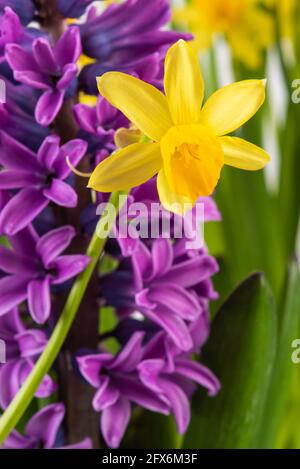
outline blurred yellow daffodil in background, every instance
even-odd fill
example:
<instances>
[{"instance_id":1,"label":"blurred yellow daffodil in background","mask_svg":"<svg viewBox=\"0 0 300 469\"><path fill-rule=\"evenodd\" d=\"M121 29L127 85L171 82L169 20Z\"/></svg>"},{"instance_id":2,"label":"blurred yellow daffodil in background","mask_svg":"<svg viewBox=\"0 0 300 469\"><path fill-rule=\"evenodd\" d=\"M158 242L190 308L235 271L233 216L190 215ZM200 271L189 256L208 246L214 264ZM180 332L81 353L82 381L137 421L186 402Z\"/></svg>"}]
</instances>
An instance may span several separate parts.
<instances>
[{"instance_id":1,"label":"blurred yellow daffodil in background","mask_svg":"<svg viewBox=\"0 0 300 469\"><path fill-rule=\"evenodd\" d=\"M287 39L292 41L294 39L295 29L295 24L296 4L297 0L265 0L268 7L272 10L277 10L278 20L279 20L280 34L283 39Z\"/></svg>"},{"instance_id":2,"label":"blurred yellow daffodil in background","mask_svg":"<svg viewBox=\"0 0 300 469\"><path fill-rule=\"evenodd\" d=\"M262 62L262 53L273 40L273 22L272 17L268 11L264 8L265 5L259 0L191 0L184 6L175 10L174 21L176 26L185 27L195 35L195 44L198 50L202 50L210 47L216 35L223 35L229 43L233 54L237 59L249 68L254 69L259 67Z\"/></svg>"},{"instance_id":3,"label":"blurred yellow daffodil in background","mask_svg":"<svg viewBox=\"0 0 300 469\"><path fill-rule=\"evenodd\" d=\"M134 187L145 182L158 173L157 184L160 199L165 208L182 214L187 209L187 205L194 204L199 196L208 196L213 192L218 182L223 165L227 164L244 170L255 170L263 168L269 160L268 154L258 147L242 139L225 135L236 130L253 116L264 102L265 96L265 80L246 80L223 87L211 96L201 109L204 95L204 84L197 56L189 44L180 40L168 50L165 62L165 71L164 84L166 95L150 85L132 76L118 72L108 72L98 79L98 87L101 94L114 106L123 112L134 125L152 141L145 143L134 143L116 152L97 166L90 179L89 186L97 191L106 192Z\"/></svg>"}]
</instances>

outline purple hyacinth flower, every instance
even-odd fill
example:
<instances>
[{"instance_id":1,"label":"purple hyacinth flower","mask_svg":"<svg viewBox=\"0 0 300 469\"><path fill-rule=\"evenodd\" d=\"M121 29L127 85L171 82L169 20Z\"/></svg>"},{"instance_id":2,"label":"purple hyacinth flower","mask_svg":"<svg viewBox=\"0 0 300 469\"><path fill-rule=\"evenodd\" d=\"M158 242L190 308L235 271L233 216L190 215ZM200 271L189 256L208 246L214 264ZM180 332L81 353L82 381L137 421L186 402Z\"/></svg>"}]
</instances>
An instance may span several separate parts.
<instances>
[{"instance_id":1,"label":"purple hyacinth flower","mask_svg":"<svg viewBox=\"0 0 300 469\"><path fill-rule=\"evenodd\" d=\"M28 49L31 48L32 42L34 39L43 34L40 30L32 28L24 28L21 23L18 15L8 6L4 8L3 13L0 17L0 63L5 60L5 50L7 45L12 43L21 45Z\"/></svg>"},{"instance_id":2,"label":"purple hyacinth flower","mask_svg":"<svg viewBox=\"0 0 300 469\"><path fill-rule=\"evenodd\" d=\"M131 74L136 77L151 84L156 87L162 90L163 76L163 55L159 53L153 53L153 54L134 61L117 64L113 62L109 63L96 62L88 65L83 68L79 76L80 87L88 94L98 94L97 83L95 80L95 76L100 76L108 71L114 70L129 74Z\"/></svg>"},{"instance_id":3,"label":"purple hyacinth flower","mask_svg":"<svg viewBox=\"0 0 300 469\"><path fill-rule=\"evenodd\" d=\"M60 403L51 404L43 408L30 418L25 428L24 435L22 435L14 429L2 446L1 449L80 449L92 449L92 444L90 438L86 438L81 442L77 444L66 446L57 446L58 434L62 424L65 414L65 410L64 405Z\"/></svg>"},{"instance_id":4,"label":"purple hyacinth flower","mask_svg":"<svg viewBox=\"0 0 300 469\"><path fill-rule=\"evenodd\" d=\"M41 90L42 94L38 101L35 111L35 116L38 123L43 126L46 126L53 122L60 110L66 96L72 95L78 69L76 63L81 53L81 46L79 30L77 27L69 27L53 47L46 38L38 38L33 41L31 53L21 46L16 44L10 44L6 46L6 58L14 73L15 80L32 87Z\"/></svg>"},{"instance_id":5,"label":"purple hyacinth flower","mask_svg":"<svg viewBox=\"0 0 300 469\"><path fill-rule=\"evenodd\" d=\"M84 53L89 56L95 58L100 62L105 63L123 64L137 60L160 50L160 48L169 46L180 38L191 39L192 35L169 31L163 31L162 28L170 21L171 15L170 2L166 0L127 0L120 4L113 4L107 7L103 13L98 14L96 9L91 8L88 13L86 22L80 25L80 30Z\"/></svg>"},{"instance_id":6,"label":"purple hyacinth flower","mask_svg":"<svg viewBox=\"0 0 300 469\"><path fill-rule=\"evenodd\" d=\"M24 85L15 85L6 80L6 103L0 103L0 125L1 129L14 138L28 147L36 152L49 133L49 128L38 125L34 117L34 110L38 97L32 89Z\"/></svg>"},{"instance_id":7,"label":"purple hyacinth flower","mask_svg":"<svg viewBox=\"0 0 300 469\"><path fill-rule=\"evenodd\" d=\"M64 17L69 18L77 18L84 14L86 10L86 8L95 0L57 0L57 7Z\"/></svg>"},{"instance_id":8,"label":"purple hyacinth flower","mask_svg":"<svg viewBox=\"0 0 300 469\"><path fill-rule=\"evenodd\" d=\"M0 132L0 163L5 169L0 172L0 190L20 190L10 200L0 214L0 232L10 236L15 234L26 226L52 202L65 207L75 207L77 203L77 195L75 191L65 180L71 172L66 162L67 155L75 167L86 153L87 145L83 140L72 140L60 147L60 141L59 137L52 135L46 138L36 154L4 132Z\"/></svg>"},{"instance_id":9,"label":"purple hyacinth flower","mask_svg":"<svg viewBox=\"0 0 300 469\"><path fill-rule=\"evenodd\" d=\"M170 213L161 206L157 190L156 178L153 178L144 184L132 189L128 197L119 214L118 221L115 231L122 253L126 257L132 255L139 245L139 239L143 230L146 234L152 232L151 224L159 228L158 236L162 236L168 238L172 237L172 233L163 232L164 225L163 220L165 220L167 229L172 222L173 232L178 227L180 234L182 231L182 216ZM199 245L203 243L200 230L194 230L197 226L197 208L198 204L203 204L204 208L204 222L215 221L220 221L221 216L214 201L211 197L200 197L192 210L184 216L185 230L185 235L189 235L189 238L182 236L180 241L177 240L176 250L182 249L185 253L187 243L193 241L199 241ZM133 226L131 226L131 233L128 232L128 220L134 220L138 214L139 220L138 229L134 230ZM144 212L142 212L142 206L137 204L141 202L144 206ZM149 213L151 213L151 221L149 218ZM155 211L154 207L158 208Z\"/></svg>"},{"instance_id":10,"label":"purple hyacinth flower","mask_svg":"<svg viewBox=\"0 0 300 469\"><path fill-rule=\"evenodd\" d=\"M10 43L19 43L24 35L24 30L20 22L18 15L9 7L5 7L3 15L0 16L0 61L3 60L4 53L6 45Z\"/></svg>"},{"instance_id":11,"label":"purple hyacinth flower","mask_svg":"<svg viewBox=\"0 0 300 469\"><path fill-rule=\"evenodd\" d=\"M133 73L143 80L157 86L161 86L163 74L163 57L166 49L181 38L188 40L192 39L192 35L173 31L167 31L162 28L169 22L171 15L169 0L126 0L125 2L108 6L105 11L99 14L96 8L91 7L88 12L86 22L80 25L79 24L84 53L98 61L83 68L79 78L81 87L87 92L97 94L95 76L99 76L108 71L113 70L129 73Z\"/></svg>"},{"instance_id":12,"label":"purple hyacinth flower","mask_svg":"<svg viewBox=\"0 0 300 469\"><path fill-rule=\"evenodd\" d=\"M216 395L220 389L220 385L219 381L209 369L200 363L195 361L185 354L183 354L166 338L164 333L159 333L144 347L143 358L138 366L139 375L144 385L159 395L168 403L177 423L178 432L181 434L185 433L190 421L190 398L192 393L195 389L195 384L200 385L207 389L210 396Z\"/></svg>"},{"instance_id":13,"label":"purple hyacinth flower","mask_svg":"<svg viewBox=\"0 0 300 469\"><path fill-rule=\"evenodd\" d=\"M36 360L43 350L47 343L47 337L43 331L34 329L26 329L20 318L18 310L14 308L5 315L0 317L0 338L5 341L6 347L6 363L0 365L0 405L3 409L7 407L17 393L32 370ZM55 391L56 387L50 376L46 375L43 379L35 395L36 397L43 398L48 397Z\"/></svg>"},{"instance_id":14,"label":"purple hyacinth flower","mask_svg":"<svg viewBox=\"0 0 300 469\"><path fill-rule=\"evenodd\" d=\"M22 23L22 24L26 25L34 19L35 12L35 8L34 1L30 0L0 0L0 12L4 12L5 8L5 7L9 7L17 13Z\"/></svg>"},{"instance_id":15,"label":"purple hyacinth flower","mask_svg":"<svg viewBox=\"0 0 300 469\"><path fill-rule=\"evenodd\" d=\"M99 96L95 108L84 104L78 104L73 107L74 116L78 124L82 131L79 135L89 140L89 151L93 153L98 151L103 159L104 151L107 157L115 149L114 136L116 130L122 127L128 126L128 120L122 113L112 106L110 104L104 97ZM98 164L98 158L96 158L96 164Z\"/></svg>"},{"instance_id":16,"label":"purple hyacinth flower","mask_svg":"<svg viewBox=\"0 0 300 469\"><path fill-rule=\"evenodd\" d=\"M81 373L91 386L97 389L96 393L93 400L93 407L97 412L101 412L101 430L104 438L108 446L114 448L118 447L130 420L132 404L136 404L149 410L167 415L169 412L168 406L160 398L156 393L144 386L140 380L136 370L143 353L142 344L144 333L137 332L130 339L118 355L114 356L108 353L103 353L78 357L79 368Z\"/></svg>"},{"instance_id":17,"label":"purple hyacinth flower","mask_svg":"<svg viewBox=\"0 0 300 469\"><path fill-rule=\"evenodd\" d=\"M204 249L196 252L191 256L187 252L177 248L170 239L159 238L154 240L150 248L140 240L139 247L131 254L131 265L126 259L120 264L120 268L111 274L102 278L102 292L108 304L122 311L127 310L127 316L138 310L142 315L160 328L164 329L176 346L183 351L189 351L193 346L193 341L189 327L207 308L208 297L202 295L209 294L215 300L216 296L211 284L211 278L218 270L218 265L214 258L208 255Z\"/></svg>"},{"instance_id":18,"label":"purple hyacinth flower","mask_svg":"<svg viewBox=\"0 0 300 469\"><path fill-rule=\"evenodd\" d=\"M64 283L78 274L88 265L90 258L85 255L60 255L68 247L75 234L74 228L70 226L64 226L47 233L40 238L32 227L25 229L9 239L13 249L0 246L0 267L7 275L0 279L0 295L1 299L0 310L0 316L8 313L11 309L27 299L30 314L36 323L42 324L49 318L51 307L50 289L52 285L58 285Z\"/></svg>"}]
</instances>

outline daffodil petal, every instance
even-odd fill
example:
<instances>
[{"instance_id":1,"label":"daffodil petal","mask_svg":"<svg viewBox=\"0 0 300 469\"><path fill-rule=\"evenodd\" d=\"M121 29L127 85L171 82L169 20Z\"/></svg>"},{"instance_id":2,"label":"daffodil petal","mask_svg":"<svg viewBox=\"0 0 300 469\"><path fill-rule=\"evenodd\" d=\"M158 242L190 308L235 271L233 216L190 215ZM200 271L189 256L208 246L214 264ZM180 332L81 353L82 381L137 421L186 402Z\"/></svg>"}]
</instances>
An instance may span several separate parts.
<instances>
[{"instance_id":1,"label":"daffodil petal","mask_svg":"<svg viewBox=\"0 0 300 469\"><path fill-rule=\"evenodd\" d=\"M221 136L229 133L235 130L241 126L246 122L256 113L263 103L265 99L265 80L245 80L228 85L215 92L206 102L201 112L201 123L210 127L216 135Z\"/></svg>"},{"instance_id":2,"label":"daffodil petal","mask_svg":"<svg viewBox=\"0 0 300 469\"><path fill-rule=\"evenodd\" d=\"M168 183L165 172L162 168L158 174L157 181L157 188L159 196L161 203L165 209L171 212L179 215L183 215L193 207L197 200L191 200L185 196L181 196L172 192Z\"/></svg>"},{"instance_id":3,"label":"daffodil petal","mask_svg":"<svg viewBox=\"0 0 300 469\"><path fill-rule=\"evenodd\" d=\"M224 155L224 160L225 164L241 169L248 170L252 171L257 170L264 168L266 164L270 161L270 157L264 150L257 146L251 143L239 138L235 137L221 137L219 139Z\"/></svg>"},{"instance_id":4,"label":"daffodil petal","mask_svg":"<svg viewBox=\"0 0 300 469\"><path fill-rule=\"evenodd\" d=\"M88 187L101 192L111 192L117 190L128 189L142 184L155 175L161 169L162 165L159 144L153 143L141 144L143 143L136 143L117 151L98 165L95 169L89 181Z\"/></svg>"},{"instance_id":5,"label":"daffodil petal","mask_svg":"<svg viewBox=\"0 0 300 469\"><path fill-rule=\"evenodd\" d=\"M170 111L172 118L175 124L194 124L199 122L202 103L204 95L204 83L200 68L199 60L195 52L189 44L182 40L180 40L168 49L165 61L165 72L164 85Z\"/></svg>"},{"instance_id":6,"label":"daffodil petal","mask_svg":"<svg viewBox=\"0 0 300 469\"><path fill-rule=\"evenodd\" d=\"M153 86L142 81L132 76L119 72L108 72L97 79L98 88L101 95L105 97L113 106L122 111L133 124L152 140L159 141L160 139L172 124L166 97L157 89Z\"/></svg>"},{"instance_id":7,"label":"daffodil petal","mask_svg":"<svg viewBox=\"0 0 300 469\"><path fill-rule=\"evenodd\" d=\"M142 135L140 131L136 129L128 128L120 128L115 132L114 137L114 141L117 148L123 148L129 145L134 143L138 143L141 139Z\"/></svg>"}]
</instances>

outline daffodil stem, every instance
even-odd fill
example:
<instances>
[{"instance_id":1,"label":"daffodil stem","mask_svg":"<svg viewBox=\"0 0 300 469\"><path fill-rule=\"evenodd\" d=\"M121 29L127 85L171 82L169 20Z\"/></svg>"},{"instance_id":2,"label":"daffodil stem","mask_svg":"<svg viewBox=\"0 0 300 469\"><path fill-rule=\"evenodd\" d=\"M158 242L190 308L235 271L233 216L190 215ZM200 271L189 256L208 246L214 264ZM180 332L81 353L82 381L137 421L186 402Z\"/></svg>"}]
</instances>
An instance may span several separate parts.
<instances>
[{"instance_id":1,"label":"daffodil stem","mask_svg":"<svg viewBox=\"0 0 300 469\"><path fill-rule=\"evenodd\" d=\"M105 224L105 228L100 217L100 219L87 250L87 255L91 257L91 261L85 270L79 275L72 288L69 295L64 308L45 349L44 350L31 373L28 377L20 390L1 417L0 422L0 444L4 442L7 437L18 423L31 402L41 382L53 364L61 349L72 325L94 270L103 251L107 240L107 234L113 226L118 212L121 208L120 204L124 202L125 198L118 197L125 194L120 192L116 192L111 195L109 202L114 206L115 210L111 210L106 213Z\"/></svg>"}]
</instances>

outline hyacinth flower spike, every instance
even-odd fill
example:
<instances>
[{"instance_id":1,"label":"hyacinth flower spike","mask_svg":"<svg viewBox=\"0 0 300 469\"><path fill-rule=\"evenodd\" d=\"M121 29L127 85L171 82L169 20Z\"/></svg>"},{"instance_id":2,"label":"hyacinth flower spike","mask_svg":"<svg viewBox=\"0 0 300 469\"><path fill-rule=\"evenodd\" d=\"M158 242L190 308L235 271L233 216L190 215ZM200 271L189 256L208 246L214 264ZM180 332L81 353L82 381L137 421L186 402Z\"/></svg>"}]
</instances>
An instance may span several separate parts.
<instances>
[{"instance_id":1,"label":"hyacinth flower spike","mask_svg":"<svg viewBox=\"0 0 300 469\"><path fill-rule=\"evenodd\" d=\"M182 214L201 197L211 195L217 184L224 164L247 170L257 170L262 168L269 162L269 156L264 150L242 139L226 135L236 130L251 118L263 104L265 97L265 80L246 80L223 87L211 96L201 109L204 95L204 84L197 57L190 45L181 39L168 50L165 62L165 74L164 79L165 95L152 86L136 78L120 72L108 72L98 79L98 87L101 94L114 106L123 112L129 120L152 141L148 143L135 143L116 152L97 166L89 180L89 187L97 191L106 192L122 189L128 189L143 183L158 173L157 184L160 199L165 208Z\"/></svg>"}]
</instances>

